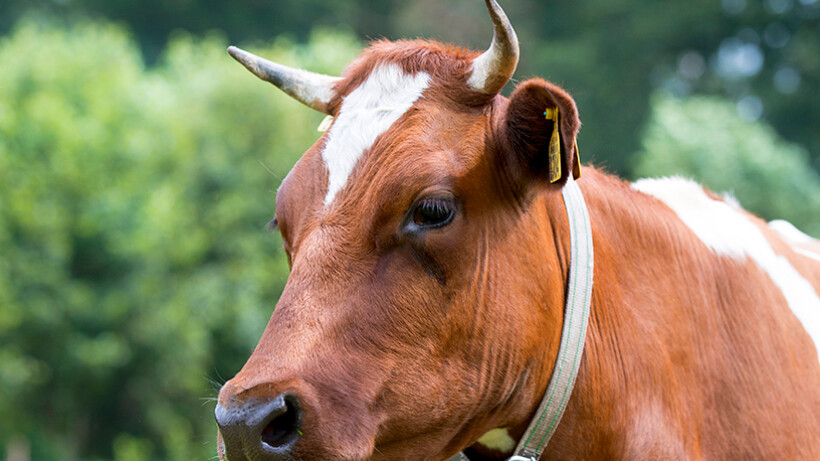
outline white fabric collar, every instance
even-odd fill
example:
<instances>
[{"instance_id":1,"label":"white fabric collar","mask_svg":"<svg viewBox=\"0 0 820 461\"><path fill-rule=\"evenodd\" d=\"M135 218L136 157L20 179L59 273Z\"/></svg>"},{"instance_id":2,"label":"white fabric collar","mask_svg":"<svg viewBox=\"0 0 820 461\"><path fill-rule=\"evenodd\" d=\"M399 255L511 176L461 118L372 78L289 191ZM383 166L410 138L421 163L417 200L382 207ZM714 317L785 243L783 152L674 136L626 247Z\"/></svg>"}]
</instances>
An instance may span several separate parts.
<instances>
[{"instance_id":1,"label":"white fabric collar","mask_svg":"<svg viewBox=\"0 0 820 461\"><path fill-rule=\"evenodd\" d=\"M593 244L590 220L583 194L570 173L562 192L569 222L571 249L568 286L561 341L557 359L550 382L535 416L518 445L514 454L508 461L538 461L555 431L565 410L573 389L581 363L589 317L593 284L594 263Z\"/></svg>"}]
</instances>

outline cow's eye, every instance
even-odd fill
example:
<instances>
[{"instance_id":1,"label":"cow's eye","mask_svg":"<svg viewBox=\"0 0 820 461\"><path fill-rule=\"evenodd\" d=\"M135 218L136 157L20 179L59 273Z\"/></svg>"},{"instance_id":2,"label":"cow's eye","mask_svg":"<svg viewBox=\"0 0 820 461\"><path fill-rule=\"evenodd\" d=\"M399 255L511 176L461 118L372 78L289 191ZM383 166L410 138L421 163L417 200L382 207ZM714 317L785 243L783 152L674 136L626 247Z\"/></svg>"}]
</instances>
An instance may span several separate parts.
<instances>
[{"instance_id":1,"label":"cow's eye","mask_svg":"<svg viewBox=\"0 0 820 461\"><path fill-rule=\"evenodd\" d=\"M451 222L455 214L455 206L452 201L444 198L424 198L416 203L412 216L412 220L414 225L424 228L432 228L443 227Z\"/></svg>"}]
</instances>

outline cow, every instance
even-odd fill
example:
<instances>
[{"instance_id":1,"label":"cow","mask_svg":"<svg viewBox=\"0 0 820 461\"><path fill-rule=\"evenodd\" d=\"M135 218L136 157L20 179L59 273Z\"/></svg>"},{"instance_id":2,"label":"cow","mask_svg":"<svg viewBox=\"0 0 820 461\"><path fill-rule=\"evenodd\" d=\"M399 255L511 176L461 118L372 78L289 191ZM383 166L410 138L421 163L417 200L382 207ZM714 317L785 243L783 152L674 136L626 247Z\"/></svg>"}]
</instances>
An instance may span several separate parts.
<instances>
[{"instance_id":1,"label":"cow","mask_svg":"<svg viewBox=\"0 0 820 461\"><path fill-rule=\"evenodd\" d=\"M508 98L500 94L516 68L520 48L514 30L496 0L485 0L495 31L490 47L483 53L425 40L375 41L336 78L290 68L231 47L228 52L256 75L308 106L333 118L328 130L303 155L278 188L273 226L280 230L291 274L259 343L241 370L220 389L216 411L219 458L232 461L320 460L445 460L460 453L469 460L509 459L533 419L555 371L565 320L572 238L563 191L572 185L582 192L594 249L588 321L574 386L541 458L584 460L625 459L820 459L820 243L781 221L771 225L690 180L675 177L627 182L592 166L581 166L576 141L580 126L579 112L570 94L554 84L536 77L519 83Z\"/></svg>"}]
</instances>

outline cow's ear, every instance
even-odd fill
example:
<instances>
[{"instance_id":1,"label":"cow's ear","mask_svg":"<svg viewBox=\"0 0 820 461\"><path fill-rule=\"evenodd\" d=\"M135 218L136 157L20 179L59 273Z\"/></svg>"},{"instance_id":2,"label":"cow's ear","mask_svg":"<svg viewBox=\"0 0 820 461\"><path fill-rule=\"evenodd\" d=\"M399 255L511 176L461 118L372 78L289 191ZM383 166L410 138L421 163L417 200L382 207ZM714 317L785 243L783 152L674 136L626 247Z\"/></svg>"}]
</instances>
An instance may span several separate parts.
<instances>
[{"instance_id":1,"label":"cow's ear","mask_svg":"<svg viewBox=\"0 0 820 461\"><path fill-rule=\"evenodd\" d=\"M503 123L503 138L513 167L526 179L558 184L563 184L570 173L579 174L576 138L581 125L576 104L570 95L559 87L541 79L535 78L521 83L511 95ZM557 107L558 126L556 130L555 113Z\"/></svg>"}]
</instances>

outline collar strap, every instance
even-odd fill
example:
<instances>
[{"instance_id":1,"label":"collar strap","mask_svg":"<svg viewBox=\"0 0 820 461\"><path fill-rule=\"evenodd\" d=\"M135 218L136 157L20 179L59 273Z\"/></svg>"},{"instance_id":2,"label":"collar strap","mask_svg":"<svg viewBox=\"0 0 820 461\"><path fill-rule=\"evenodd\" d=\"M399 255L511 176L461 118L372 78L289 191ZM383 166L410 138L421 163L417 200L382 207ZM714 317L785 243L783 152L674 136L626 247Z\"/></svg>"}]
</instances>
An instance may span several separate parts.
<instances>
[{"instance_id":1,"label":"collar strap","mask_svg":"<svg viewBox=\"0 0 820 461\"><path fill-rule=\"evenodd\" d=\"M568 175L568 179L562 191L569 222L571 250L568 287L560 347L551 379L541 403L534 417L519 443L514 454L508 461L538 461L555 431L566 408L578 374L583 351L590 310L593 281L593 246L590 219L583 195L572 175Z\"/></svg>"}]
</instances>

